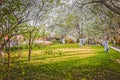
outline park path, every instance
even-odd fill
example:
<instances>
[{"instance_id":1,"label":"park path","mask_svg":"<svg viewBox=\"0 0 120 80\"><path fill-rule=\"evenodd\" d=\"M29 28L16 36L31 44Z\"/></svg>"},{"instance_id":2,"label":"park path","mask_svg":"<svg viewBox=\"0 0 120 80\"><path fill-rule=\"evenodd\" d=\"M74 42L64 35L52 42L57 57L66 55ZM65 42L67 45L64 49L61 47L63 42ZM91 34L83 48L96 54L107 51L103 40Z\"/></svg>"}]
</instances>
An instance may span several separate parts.
<instances>
[{"instance_id":1,"label":"park path","mask_svg":"<svg viewBox=\"0 0 120 80\"><path fill-rule=\"evenodd\" d=\"M108 46L111 48L119 52L120 52L120 49L117 48L112 46Z\"/></svg>"}]
</instances>

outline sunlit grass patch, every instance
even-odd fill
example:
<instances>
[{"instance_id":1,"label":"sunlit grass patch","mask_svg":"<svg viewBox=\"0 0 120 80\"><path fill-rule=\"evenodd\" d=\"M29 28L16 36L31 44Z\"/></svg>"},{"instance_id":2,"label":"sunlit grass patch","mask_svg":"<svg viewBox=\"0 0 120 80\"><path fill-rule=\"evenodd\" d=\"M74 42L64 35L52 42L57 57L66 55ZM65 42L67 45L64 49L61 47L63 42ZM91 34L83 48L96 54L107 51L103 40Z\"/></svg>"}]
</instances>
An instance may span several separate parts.
<instances>
[{"instance_id":1,"label":"sunlit grass patch","mask_svg":"<svg viewBox=\"0 0 120 80\"><path fill-rule=\"evenodd\" d=\"M54 62L67 60L71 59L84 58L96 55L94 53L95 50L87 46L84 48L85 47L74 48L70 47L69 49L67 46L67 49L64 45L64 48L60 47L59 49L58 47L55 49L56 48L52 49L54 48L41 50L32 51L31 58L31 62L33 62L34 64L35 61L43 63L51 63L52 62L53 63ZM26 61L26 60L28 56L28 51L23 51L21 55L23 56L21 60ZM75 46L77 45L75 44L74 44ZM72 43L71 45L73 45Z\"/></svg>"}]
</instances>

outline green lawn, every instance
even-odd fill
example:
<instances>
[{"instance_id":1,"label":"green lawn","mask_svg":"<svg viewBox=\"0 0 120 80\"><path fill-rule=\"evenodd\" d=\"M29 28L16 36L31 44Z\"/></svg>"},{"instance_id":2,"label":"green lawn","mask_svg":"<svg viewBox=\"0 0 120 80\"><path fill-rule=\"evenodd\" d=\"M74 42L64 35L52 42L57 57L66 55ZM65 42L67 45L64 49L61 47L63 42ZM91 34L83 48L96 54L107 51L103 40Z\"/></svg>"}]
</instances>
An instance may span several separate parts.
<instances>
[{"instance_id":1,"label":"green lawn","mask_svg":"<svg viewBox=\"0 0 120 80\"><path fill-rule=\"evenodd\" d=\"M104 48L100 46L87 46L79 47L78 44L68 44L64 45L60 44L55 45L49 46L44 49L40 50L34 50L32 53L31 57L31 62L28 62L27 60L28 52L26 51L22 51L22 58L18 60L17 57L17 52L11 54L12 58L11 59L11 76L12 80L120 80L120 53L111 49L109 53L105 53L104 50ZM3 72L0 72L1 76L0 77L6 77L6 76L5 72L3 67Z\"/></svg>"}]
</instances>

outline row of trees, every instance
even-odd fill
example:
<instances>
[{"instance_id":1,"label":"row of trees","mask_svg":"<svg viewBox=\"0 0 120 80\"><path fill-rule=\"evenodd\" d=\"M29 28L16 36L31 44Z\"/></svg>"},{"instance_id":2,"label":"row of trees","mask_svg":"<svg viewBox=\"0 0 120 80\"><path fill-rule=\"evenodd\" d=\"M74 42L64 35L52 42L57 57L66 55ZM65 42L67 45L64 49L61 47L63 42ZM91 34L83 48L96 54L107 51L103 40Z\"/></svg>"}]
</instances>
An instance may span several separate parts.
<instances>
[{"instance_id":1,"label":"row of trees","mask_svg":"<svg viewBox=\"0 0 120 80\"><path fill-rule=\"evenodd\" d=\"M28 59L30 62L31 56L31 54L33 43L36 37L44 35L43 34L43 32L41 30L41 25L43 25L44 24L47 17L51 11L54 7L58 6L58 5L60 1L59 0L53 1L55 0L0 0L0 60L3 58L7 59L7 73L8 71L7 79L10 80L10 66L11 60L10 62L11 56L10 52L11 44L11 39L12 41L14 36L15 38L14 40L18 42L20 41L17 38L18 35L20 35L24 37L28 43L29 49ZM7 57L4 56L4 53L7 53ZM19 49L19 45L21 44L18 44L18 49ZM0 66L1 64L2 64L0 61ZM4 65L4 60L3 62Z\"/></svg>"},{"instance_id":2,"label":"row of trees","mask_svg":"<svg viewBox=\"0 0 120 80\"><path fill-rule=\"evenodd\" d=\"M34 1L28 0L27 1L21 0L23 1L18 0L14 1L5 0L1 1L0 10L0 15L1 13L0 18L1 18L0 21L0 40L1 44L0 47L0 51L4 50L3 49L13 36L21 34L25 34L27 33L32 34L28 36L31 37L33 32L35 34L40 31L37 29L39 24L44 22L45 18L53 7L55 7L58 3L58 1L54 1L53 3L53 0L48 1L46 0L32 0ZM5 37L7 37L6 41L5 38ZM28 24L26 25L23 24ZM30 44L31 46L31 43Z\"/></svg>"},{"instance_id":3,"label":"row of trees","mask_svg":"<svg viewBox=\"0 0 120 80\"><path fill-rule=\"evenodd\" d=\"M119 27L120 19L119 21L120 17L120 4L119 6L120 1L118 0L89 0L87 1L88 0L84 1L81 3L78 1L77 0L76 5L80 8L84 8L89 12L87 13L92 14L93 22L88 23L91 24L91 29L89 26L90 30L89 28L89 33L93 33L93 34L97 32L97 35L95 36L94 34L94 37L96 37L98 36L99 38L102 37L106 39L110 39L112 37L117 37L118 39L120 35L119 31L120 33L120 25ZM78 5L81 4L81 6ZM119 40L118 43L120 43ZM115 38L113 39L116 40Z\"/></svg>"},{"instance_id":4,"label":"row of trees","mask_svg":"<svg viewBox=\"0 0 120 80\"><path fill-rule=\"evenodd\" d=\"M82 38L83 37L87 37L89 40L89 38L94 39L105 39L109 40L112 39L113 41L117 41L117 43L120 43L119 39L120 33L119 34L120 30L120 4L119 6L120 1L118 0L84 0L73 0L71 4L62 6L63 8L61 11L62 12L62 10L65 11L63 12L64 13L55 12L59 14L56 19L55 22L58 27L59 25L59 29L63 30L61 32L63 33L58 32L58 34L66 36L66 32L68 36L69 35L72 33L76 39ZM61 17L62 16L64 17Z\"/></svg>"},{"instance_id":5,"label":"row of trees","mask_svg":"<svg viewBox=\"0 0 120 80\"><path fill-rule=\"evenodd\" d=\"M45 0L35 0L31 2L30 0L26 1L18 1L20 0L13 1L3 0L2 2L1 0L0 11L1 15L0 16L1 20L0 27L1 32L0 33L0 43L1 41L0 51L2 50L12 37L13 36L20 34L29 33L31 34L35 32L33 31L39 32L39 31L36 26L42 24L40 23L45 23L46 18L48 17L45 16L51 16L47 13L56 13L57 15L57 17L56 18L53 14L49 19L52 18L52 22L53 21L49 28L52 26L58 26L60 30L61 27L62 36L63 34L64 38L68 33L69 32L74 29L77 34L78 34L78 38L83 37L83 33L82 28L84 27L88 33L92 33L92 32L96 34L97 36L99 35L97 34L102 35L102 33L106 33L102 36L107 35L106 32L107 31L113 33L115 33L119 35L119 31L117 31L120 25L119 12L119 1L117 0L116 1L112 0L108 1L109 0L88 0L84 1L80 0L75 0L70 3L69 4L63 1L61 1L62 3L60 6L60 0L56 1L52 0L49 1ZM28 31L23 31L25 29L24 26L26 26L26 25L23 24L30 24L28 25L30 28L27 29ZM94 32L99 29L99 33L96 33ZM9 38L6 40L3 39L7 36ZM30 32L29 29L31 29L31 31ZM23 30L22 31L22 26L23 28ZM86 35L84 32L85 36L86 36L87 32ZM29 26L32 26L32 29L31 27ZM30 34L29 38L31 36ZM64 16L62 17L59 16ZM48 19L46 20L49 21Z\"/></svg>"}]
</instances>

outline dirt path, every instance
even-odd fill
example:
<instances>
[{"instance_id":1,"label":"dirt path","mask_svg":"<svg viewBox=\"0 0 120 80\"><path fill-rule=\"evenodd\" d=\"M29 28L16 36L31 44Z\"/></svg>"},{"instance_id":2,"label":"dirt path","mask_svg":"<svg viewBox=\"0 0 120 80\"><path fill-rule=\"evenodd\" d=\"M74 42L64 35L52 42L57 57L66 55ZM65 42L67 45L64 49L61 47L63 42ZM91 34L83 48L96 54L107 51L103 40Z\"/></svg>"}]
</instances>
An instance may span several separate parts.
<instances>
[{"instance_id":1,"label":"dirt path","mask_svg":"<svg viewBox=\"0 0 120 80\"><path fill-rule=\"evenodd\" d=\"M120 52L120 49L119 49L115 47L109 46L111 48L119 52Z\"/></svg>"}]
</instances>

